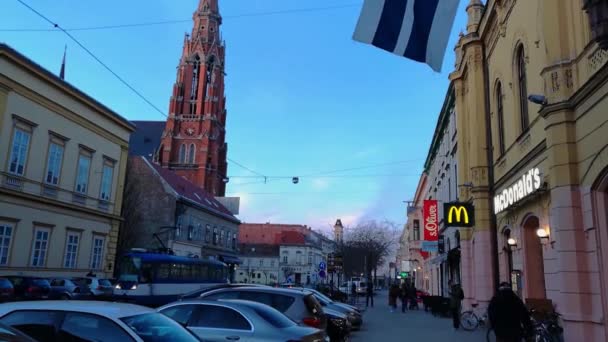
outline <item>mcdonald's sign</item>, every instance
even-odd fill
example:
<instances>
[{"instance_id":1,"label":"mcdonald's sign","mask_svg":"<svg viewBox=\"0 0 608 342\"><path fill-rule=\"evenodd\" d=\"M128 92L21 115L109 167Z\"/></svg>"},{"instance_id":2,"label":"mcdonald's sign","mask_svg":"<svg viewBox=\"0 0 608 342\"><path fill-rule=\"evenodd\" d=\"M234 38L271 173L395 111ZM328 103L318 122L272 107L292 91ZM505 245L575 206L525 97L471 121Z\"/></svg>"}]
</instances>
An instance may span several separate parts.
<instances>
[{"instance_id":1,"label":"mcdonald's sign","mask_svg":"<svg viewBox=\"0 0 608 342\"><path fill-rule=\"evenodd\" d=\"M473 204L467 203L454 202L452 203L444 203L444 225L447 227L453 226L460 227L473 227L475 223L474 208Z\"/></svg>"}]
</instances>

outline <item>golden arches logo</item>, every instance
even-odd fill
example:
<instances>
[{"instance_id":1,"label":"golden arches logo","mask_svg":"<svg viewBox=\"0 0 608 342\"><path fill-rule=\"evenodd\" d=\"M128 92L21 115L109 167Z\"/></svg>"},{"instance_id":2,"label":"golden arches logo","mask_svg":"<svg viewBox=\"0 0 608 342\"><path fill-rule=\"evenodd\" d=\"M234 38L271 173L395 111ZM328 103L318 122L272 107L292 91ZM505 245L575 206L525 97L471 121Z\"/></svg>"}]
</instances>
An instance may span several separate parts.
<instances>
[{"instance_id":1,"label":"golden arches logo","mask_svg":"<svg viewBox=\"0 0 608 342\"><path fill-rule=\"evenodd\" d=\"M448 216L448 223L451 224L456 223L460 223L469 224L469 215L467 209L463 206L452 206L449 211ZM456 216L456 221L453 220L454 216L454 212ZM461 216L463 216L464 220L462 222L461 220Z\"/></svg>"}]
</instances>

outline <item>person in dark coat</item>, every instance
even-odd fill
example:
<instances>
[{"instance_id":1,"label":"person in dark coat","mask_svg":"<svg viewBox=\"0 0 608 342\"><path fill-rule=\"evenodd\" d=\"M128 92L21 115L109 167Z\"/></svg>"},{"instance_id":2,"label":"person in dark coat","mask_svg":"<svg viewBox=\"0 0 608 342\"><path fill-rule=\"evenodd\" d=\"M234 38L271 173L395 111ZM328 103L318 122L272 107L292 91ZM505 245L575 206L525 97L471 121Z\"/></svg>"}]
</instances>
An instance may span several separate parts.
<instances>
[{"instance_id":1,"label":"person in dark coat","mask_svg":"<svg viewBox=\"0 0 608 342\"><path fill-rule=\"evenodd\" d=\"M404 282L401 287L400 295L401 301L402 306L401 304L402 313L405 313L407 306L409 295L409 289L410 285L409 282Z\"/></svg>"},{"instance_id":2,"label":"person in dark coat","mask_svg":"<svg viewBox=\"0 0 608 342\"><path fill-rule=\"evenodd\" d=\"M518 342L528 335L532 332L533 326L530 314L524 303L522 301L512 289L509 283L503 282L500 286L499 290L491 300L488 309L488 314L491 328L493 329L498 342Z\"/></svg>"},{"instance_id":3,"label":"person in dark coat","mask_svg":"<svg viewBox=\"0 0 608 342\"><path fill-rule=\"evenodd\" d=\"M417 296L417 290L415 286L416 285L412 283L409 288L408 295L407 294L410 304L410 309L418 309Z\"/></svg>"},{"instance_id":4,"label":"person in dark coat","mask_svg":"<svg viewBox=\"0 0 608 342\"><path fill-rule=\"evenodd\" d=\"M400 295L400 290L398 285L397 284L393 284L390 289L389 292L389 301L390 311L393 312L396 310L397 304L397 299Z\"/></svg>"},{"instance_id":5,"label":"person in dark coat","mask_svg":"<svg viewBox=\"0 0 608 342\"><path fill-rule=\"evenodd\" d=\"M371 300L371 306L373 309L374 303L373 291L374 289L373 284L372 282L368 282L367 284L366 293L366 307L370 307L369 306Z\"/></svg>"},{"instance_id":6,"label":"person in dark coat","mask_svg":"<svg viewBox=\"0 0 608 342\"><path fill-rule=\"evenodd\" d=\"M357 302L357 291L356 284L353 282L352 281L351 288L351 301L354 306Z\"/></svg>"},{"instance_id":7,"label":"person in dark coat","mask_svg":"<svg viewBox=\"0 0 608 342\"><path fill-rule=\"evenodd\" d=\"M452 315L453 321L453 325L454 329L459 329L460 325L460 317L462 305L462 301L464 298L464 293L462 289L459 284L454 284L452 280L449 283L451 288L449 293L450 297L450 310Z\"/></svg>"}]
</instances>

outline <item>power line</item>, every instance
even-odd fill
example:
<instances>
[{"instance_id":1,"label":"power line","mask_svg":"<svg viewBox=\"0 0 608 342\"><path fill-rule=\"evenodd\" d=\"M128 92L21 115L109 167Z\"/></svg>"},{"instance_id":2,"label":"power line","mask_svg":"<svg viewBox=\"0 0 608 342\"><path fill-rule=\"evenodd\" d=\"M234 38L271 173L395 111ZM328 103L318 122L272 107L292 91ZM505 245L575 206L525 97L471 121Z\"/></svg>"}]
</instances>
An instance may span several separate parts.
<instances>
[{"instance_id":1,"label":"power line","mask_svg":"<svg viewBox=\"0 0 608 342\"><path fill-rule=\"evenodd\" d=\"M227 158L228 161L238 166L255 174L259 176L260 177L267 178L266 176L243 165L229 158Z\"/></svg>"},{"instance_id":2,"label":"power line","mask_svg":"<svg viewBox=\"0 0 608 342\"><path fill-rule=\"evenodd\" d=\"M284 10L248 13L222 17L225 19L235 19L249 17L269 16L272 15L287 14L324 11L361 6L361 3L352 3L348 4L330 6ZM165 20L152 22L132 23L84 27L67 28L61 30L68 31L86 31L103 30L129 28L173 24L191 22L193 19L180 19L176 20ZM53 29L44 29L10 28L8 29L0 29L0 32L49 32L56 31Z\"/></svg>"},{"instance_id":3,"label":"power line","mask_svg":"<svg viewBox=\"0 0 608 342\"><path fill-rule=\"evenodd\" d=\"M101 65L121 82L131 90L139 97L143 100L149 105L161 114L167 116L162 111L144 96L126 81L115 72L80 42L73 36L59 25L51 20L47 17L30 6L22 0L16 0L21 4L36 14L49 23L55 28L60 30L66 34L67 36L84 50Z\"/></svg>"},{"instance_id":4,"label":"power line","mask_svg":"<svg viewBox=\"0 0 608 342\"><path fill-rule=\"evenodd\" d=\"M144 101L158 112L165 117L169 117L165 113L156 106L138 91L108 66L92 52L73 36L59 25L35 9L30 6L22 0L17 0L17 1L40 17L52 25L56 29L60 30L65 33L68 37L84 50L101 65L121 82L131 90ZM265 176L241 164L235 161L228 158L229 161L239 166L263 177Z\"/></svg>"}]
</instances>

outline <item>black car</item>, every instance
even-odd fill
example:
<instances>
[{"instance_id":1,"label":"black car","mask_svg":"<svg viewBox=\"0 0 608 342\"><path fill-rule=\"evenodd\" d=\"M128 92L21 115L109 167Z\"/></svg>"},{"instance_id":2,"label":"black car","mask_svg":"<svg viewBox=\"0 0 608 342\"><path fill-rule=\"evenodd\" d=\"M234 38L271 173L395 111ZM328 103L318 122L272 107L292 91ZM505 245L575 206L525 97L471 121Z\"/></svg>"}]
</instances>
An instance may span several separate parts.
<instances>
[{"instance_id":1,"label":"black car","mask_svg":"<svg viewBox=\"0 0 608 342\"><path fill-rule=\"evenodd\" d=\"M48 299L51 291L51 287L49 281L43 278L27 276L6 276L5 278L9 279L13 286L16 299L24 300L39 299Z\"/></svg>"},{"instance_id":2,"label":"black car","mask_svg":"<svg viewBox=\"0 0 608 342\"><path fill-rule=\"evenodd\" d=\"M78 285L76 282L71 279L67 278L54 278L50 280L51 290L49 297L51 299L79 299L83 300L91 297L91 292L87 286Z\"/></svg>"},{"instance_id":3,"label":"black car","mask_svg":"<svg viewBox=\"0 0 608 342\"><path fill-rule=\"evenodd\" d=\"M11 282L6 278L0 278L0 302L5 302L10 301L15 299L14 288Z\"/></svg>"}]
</instances>

